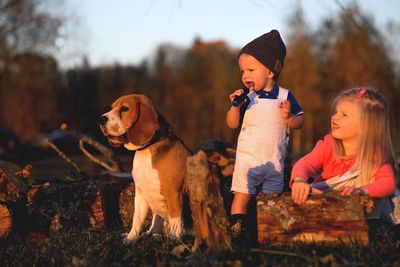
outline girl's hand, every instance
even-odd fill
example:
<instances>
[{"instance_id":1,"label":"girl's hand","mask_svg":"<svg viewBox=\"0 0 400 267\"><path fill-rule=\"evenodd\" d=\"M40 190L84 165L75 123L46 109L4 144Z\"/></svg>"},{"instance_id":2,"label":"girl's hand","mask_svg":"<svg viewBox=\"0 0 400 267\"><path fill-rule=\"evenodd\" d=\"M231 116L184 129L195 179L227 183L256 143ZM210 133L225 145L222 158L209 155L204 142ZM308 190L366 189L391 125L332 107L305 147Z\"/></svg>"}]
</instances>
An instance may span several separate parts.
<instances>
[{"instance_id":1,"label":"girl's hand","mask_svg":"<svg viewBox=\"0 0 400 267\"><path fill-rule=\"evenodd\" d=\"M296 177L292 185L292 192L291 196L293 201L297 204L300 204L304 203L307 199L310 192L314 194L323 194L323 192L317 189L311 187L304 178L300 177Z\"/></svg>"},{"instance_id":2,"label":"girl's hand","mask_svg":"<svg viewBox=\"0 0 400 267\"><path fill-rule=\"evenodd\" d=\"M339 191L341 195L346 196L350 196L355 190L355 188L351 186L345 186L341 188L337 191Z\"/></svg>"},{"instance_id":3,"label":"girl's hand","mask_svg":"<svg viewBox=\"0 0 400 267\"><path fill-rule=\"evenodd\" d=\"M290 118L291 116L291 105L289 101L287 100L285 100L281 102L280 107L283 119L286 120Z\"/></svg>"},{"instance_id":4,"label":"girl's hand","mask_svg":"<svg viewBox=\"0 0 400 267\"><path fill-rule=\"evenodd\" d=\"M344 196L350 196L353 192L357 193L361 195L367 195L367 194L366 190L361 187L359 188L355 188L351 186L345 186L341 188L340 187L339 192Z\"/></svg>"},{"instance_id":5,"label":"girl's hand","mask_svg":"<svg viewBox=\"0 0 400 267\"><path fill-rule=\"evenodd\" d=\"M231 94L229 96L231 103L232 103L235 97L241 95L243 93L245 93L243 89L238 89ZM244 101L241 103L240 103L238 107L242 105L242 104L246 102L246 100Z\"/></svg>"}]
</instances>

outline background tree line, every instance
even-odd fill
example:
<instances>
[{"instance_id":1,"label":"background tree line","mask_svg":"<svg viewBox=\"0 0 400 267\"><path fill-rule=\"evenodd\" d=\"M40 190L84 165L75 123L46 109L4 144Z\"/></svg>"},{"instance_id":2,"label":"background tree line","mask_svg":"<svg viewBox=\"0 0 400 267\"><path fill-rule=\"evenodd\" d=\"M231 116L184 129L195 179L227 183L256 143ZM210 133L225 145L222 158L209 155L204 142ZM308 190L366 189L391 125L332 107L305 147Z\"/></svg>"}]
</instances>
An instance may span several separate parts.
<instances>
[{"instance_id":1,"label":"background tree line","mask_svg":"<svg viewBox=\"0 0 400 267\"><path fill-rule=\"evenodd\" d=\"M124 66L117 64L110 66L93 67L84 59L80 67L62 71L54 58L49 55L63 21L46 13L40 7L41 2L33 0L0 0L0 126L11 130L24 142L41 133L53 130L66 121L71 128L82 131L98 139L102 139L96 120L116 98L124 94L136 93L148 95L157 108L168 120L177 134L192 148L207 139L219 138L235 144L238 132L225 127L225 115L229 105L228 95L237 88L242 87L237 61L238 48L232 48L223 41L205 42L196 37L190 48L184 49L171 45L160 45L153 61L145 61L138 65ZM383 91L390 104L393 135L398 152L400 143L400 110L395 104L400 101L400 75L398 63L389 42L375 25L373 18L363 14L357 4L352 4L322 22L317 30L311 31L300 7L296 9L288 22L290 34L284 37L288 50L284 69L279 82L281 86L291 89L305 111L305 125L302 130L294 132L292 138L292 153L296 154L309 150L316 140L329 131L329 116L330 100L341 90L360 85L371 85Z\"/></svg>"}]
</instances>

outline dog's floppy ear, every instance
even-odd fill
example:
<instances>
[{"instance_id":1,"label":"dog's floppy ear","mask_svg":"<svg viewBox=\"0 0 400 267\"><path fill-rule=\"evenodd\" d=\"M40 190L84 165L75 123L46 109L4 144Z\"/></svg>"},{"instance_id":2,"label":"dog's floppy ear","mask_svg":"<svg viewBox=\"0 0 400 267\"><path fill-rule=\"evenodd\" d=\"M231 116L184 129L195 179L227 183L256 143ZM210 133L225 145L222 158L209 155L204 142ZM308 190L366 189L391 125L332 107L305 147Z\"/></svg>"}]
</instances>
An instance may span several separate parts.
<instances>
[{"instance_id":1,"label":"dog's floppy ear","mask_svg":"<svg viewBox=\"0 0 400 267\"><path fill-rule=\"evenodd\" d=\"M150 141L153 136L158 129L159 128L157 114L151 103L147 98L143 97L137 97L136 99L137 101L135 105L136 114L134 116L131 127L128 129L127 133L128 137L128 141L134 145L142 145Z\"/></svg>"},{"instance_id":2,"label":"dog's floppy ear","mask_svg":"<svg viewBox=\"0 0 400 267\"><path fill-rule=\"evenodd\" d=\"M140 102L137 95L128 95L122 97L116 101L113 105L113 107L118 107L118 111L120 115L122 127L125 129L128 129L132 127L135 122L138 118L139 114Z\"/></svg>"}]
</instances>

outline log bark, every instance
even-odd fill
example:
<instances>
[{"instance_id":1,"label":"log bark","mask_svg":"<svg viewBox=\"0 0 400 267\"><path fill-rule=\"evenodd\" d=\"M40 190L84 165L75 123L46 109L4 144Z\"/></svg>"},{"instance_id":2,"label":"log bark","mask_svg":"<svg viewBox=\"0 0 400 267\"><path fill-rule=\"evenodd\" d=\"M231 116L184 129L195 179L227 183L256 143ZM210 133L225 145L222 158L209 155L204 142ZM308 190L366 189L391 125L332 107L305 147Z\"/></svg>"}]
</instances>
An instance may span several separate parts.
<instances>
[{"instance_id":1,"label":"log bark","mask_svg":"<svg viewBox=\"0 0 400 267\"><path fill-rule=\"evenodd\" d=\"M207 156L207 159L210 165L215 166L217 170L217 174L220 181L220 189L223 199L224 206L227 214L230 214L231 205L233 200L234 194L231 192L232 178L235 162L235 157L236 151L227 143L221 140L215 139L217 140L210 140L203 143L199 146L199 150L204 151Z\"/></svg>"},{"instance_id":2,"label":"log bark","mask_svg":"<svg viewBox=\"0 0 400 267\"><path fill-rule=\"evenodd\" d=\"M105 227L109 228L119 226L130 226L132 221L134 206L134 187L131 176L127 174L121 173L113 174L112 172L95 177L89 177L78 181L70 182L46 183L37 185L33 185L28 188L26 196L26 204L14 209L20 213L24 206L27 209L25 219L12 220L13 228L20 229L22 226L14 227L16 223L21 222L25 223L29 221L29 228L25 231L32 232L39 232L49 234L60 230L78 226L85 228L101 228ZM6 216L4 220L8 220Z\"/></svg>"},{"instance_id":3,"label":"log bark","mask_svg":"<svg viewBox=\"0 0 400 267\"><path fill-rule=\"evenodd\" d=\"M11 231L22 232L38 232L48 234L58 230L77 226L95 228L121 226L131 226L134 208L134 196L135 189L131 173L111 172L105 172L94 176L85 175L76 180L65 182L55 181L32 185L26 181L30 173L31 165L26 166L23 170L16 165L8 162L0 161L0 236L8 235Z\"/></svg>"},{"instance_id":4,"label":"log bark","mask_svg":"<svg viewBox=\"0 0 400 267\"><path fill-rule=\"evenodd\" d=\"M329 192L322 195L311 195L304 204L300 205L294 204L289 193L275 194L261 194L257 196L257 211L258 239L260 244L271 243L274 245L287 245L299 243L331 243L336 244L345 243L349 243L357 241L366 245L368 244L368 233L365 216L363 200L357 195L346 197L334 192Z\"/></svg>"},{"instance_id":5,"label":"log bark","mask_svg":"<svg viewBox=\"0 0 400 267\"><path fill-rule=\"evenodd\" d=\"M16 165L10 162L0 161L0 201L16 201L22 197L26 194L28 187L28 183L27 185L26 179L29 175L31 170L31 166L29 164L22 169Z\"/></svg>"},{"instance_id":6,"label":"log bark","mask_svg":"<svg viewBox=\"0 0 400 267\"><path fill-rule=\"evenodd\" d=\"M102 211L101 197L99 191L99 180L92 177L86 177L86 179L67 183L66 182L58 183L48 183L33 186L29 188L27 195L27 205L30 223L30 231L35 231L47 233L57 231L63 228L67 228L79 226L82 227L91 227L98 228L104 226L104 219Z\"/></svg>"},{"instance_id":7,"label":"log bark","mask_svg":"<svg viewBox=\"0 0 400 267\"><path fill-rule=\"evenodd\" d=\"M8 235L11 231L12 229L12 218L11 211L6 205L0 204L0 237Z\"/></svg>"},{"instance_id":8,"label":"log bark","mask_svg":"<svg viewBox=\"0 0 400 267\"><path fill-rule=\"evenodd\" d=\"M189 204L191 209L194 229L195 239L193 250L197 249L201 244L210 245L217 245L226 248L230 248L230 238L227 217L224 207L219 184L219 180L215 166L210 166L207 160L207 155L202 151L199 152L193 156L187 158L186 166L187 170L187 176L186 187L189 198Z\"/></svg>"},{"instance_id":9,"label":"log bark","mask_svg":"<svg viewBox=\"0 0 400 267\"><path fill-rule=\"evenodd\" d=\"M28 184L26 180L29 175L32 167L29 164L22 169L10 162L0 161L0 204L1 208L0 213L0 236L5 236L9 234L13 231L18 232L22 232L26 230L27 213L26 202L26 193L28 189Z\"/></svg>"},{"instance_id":10,"label":"log bark","mask_svg":"<svg viewBox=\"0 0 400 267\"><path fill-rule=\"evenodd\" d=\"M118 207L119 207L118 211L119 217L124 227L131 227L133 218L134 210L135 187L133 183L131 183L122 189L119 195ZM151 218L148 219L151 220Z\"/></svg>"}]
</instances>

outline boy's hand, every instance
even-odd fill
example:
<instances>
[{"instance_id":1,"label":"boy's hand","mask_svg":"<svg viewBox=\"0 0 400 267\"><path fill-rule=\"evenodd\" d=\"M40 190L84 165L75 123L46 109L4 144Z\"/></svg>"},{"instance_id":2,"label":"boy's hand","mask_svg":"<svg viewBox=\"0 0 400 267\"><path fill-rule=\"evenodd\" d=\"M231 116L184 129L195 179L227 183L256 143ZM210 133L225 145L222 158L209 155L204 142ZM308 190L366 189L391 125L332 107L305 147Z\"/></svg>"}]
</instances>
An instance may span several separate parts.
<instances>
[{"instance_id":1,"label":"boy's hand","mask_svg":"<svg viewBox=\"0 0 400 267\"><path fill-rule=\"evenodd\" d=\"M286 100L285 100L281 102L280 107L283 119L286 120L290 118L291 116L291 106L290 101Z\"/></svg>"},{"instance_id":2,"label":"boy's hand","mask_svg":"<svg viewBox=\"0 0 400 267\"><path fill-rule=\"evenodd\" d=\"M231 103L232 103L235 97L241 95L243 93L245 93L243 89L238 89L231 94L229 96ZM237 107L239 107L244 103L246 103L247 99L246 99L240 103Z\"/></svg>"}]
</instances>

